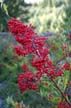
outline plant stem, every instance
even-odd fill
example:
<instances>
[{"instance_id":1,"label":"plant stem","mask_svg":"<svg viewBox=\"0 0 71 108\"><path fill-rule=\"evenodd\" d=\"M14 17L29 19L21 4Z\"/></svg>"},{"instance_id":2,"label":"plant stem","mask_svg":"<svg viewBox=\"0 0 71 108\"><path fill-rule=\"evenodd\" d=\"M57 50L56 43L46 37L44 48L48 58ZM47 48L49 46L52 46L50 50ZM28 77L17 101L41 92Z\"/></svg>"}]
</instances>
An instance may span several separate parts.
<instances>
[{"instance_id":1,"label":"plant stem","mask_svg":"<svg viewBox=\"0 0 71 108\"><path fill-rule=\"evenodd\" d=\"M54 84L57 89L58 89L62 96L69 105L70 107L71 105L70 103L64 95L64 93L62 91L53 79L51 77L51 80Z\"/></svg>"}]
</instances>

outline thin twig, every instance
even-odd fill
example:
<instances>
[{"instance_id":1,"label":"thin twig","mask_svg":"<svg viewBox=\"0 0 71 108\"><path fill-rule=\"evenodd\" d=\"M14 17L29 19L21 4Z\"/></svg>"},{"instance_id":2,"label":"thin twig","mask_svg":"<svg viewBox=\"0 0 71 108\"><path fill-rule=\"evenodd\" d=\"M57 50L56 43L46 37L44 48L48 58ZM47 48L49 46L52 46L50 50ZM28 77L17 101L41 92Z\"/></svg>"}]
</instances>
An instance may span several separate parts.
<instances>
[{"instance_id":1,"label":"thin twig","mask_svg":"<svg viewBox=\"0 0 71 108\"><path fill-rule=\"evenodd\" d=\"M64 95L64 93L62 91L53 79L51 77L51 80L54 84L57 89L58 89L62 96L69 105L71 106L71 104L70 103Z\"/></svg>"}]
</instances>

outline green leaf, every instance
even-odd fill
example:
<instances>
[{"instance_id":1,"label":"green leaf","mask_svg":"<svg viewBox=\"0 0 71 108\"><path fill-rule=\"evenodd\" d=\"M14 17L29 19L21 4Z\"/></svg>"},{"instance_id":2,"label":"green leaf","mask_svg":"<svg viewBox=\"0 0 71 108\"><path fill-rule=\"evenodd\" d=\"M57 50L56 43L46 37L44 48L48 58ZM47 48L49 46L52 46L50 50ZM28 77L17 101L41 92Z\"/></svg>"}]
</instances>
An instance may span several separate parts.
<instances>
[{"instance_id":1,"label":"green leaf","mask_svg":"<svg viewBox=\"0 0 71 108\"><path fill-rule=\"evenodd\" d=\"M7 15L8 15L8 11L7 6L4 2L3 5L3 7Z\"/></svg>"}]
</instances>

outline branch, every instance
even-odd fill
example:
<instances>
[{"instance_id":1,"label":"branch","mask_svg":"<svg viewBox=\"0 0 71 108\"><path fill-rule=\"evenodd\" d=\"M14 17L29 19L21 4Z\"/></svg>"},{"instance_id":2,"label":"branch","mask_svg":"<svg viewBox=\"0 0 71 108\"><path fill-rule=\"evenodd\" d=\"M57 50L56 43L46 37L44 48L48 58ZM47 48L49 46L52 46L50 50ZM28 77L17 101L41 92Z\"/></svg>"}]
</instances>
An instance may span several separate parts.
<instances>
[{"instance_id":1,"label":"branch","mask_svg":"<svg viewBox=\"0 0 71 108\"><path fill-rule=\"evenodd\" d=\"M70 107L71 105L70 103L64 95L64 94L58 86L55 81L51 78L51 80L54 84L57 89L58 89L62 96L69 105Z\"/></svg>"}]
</instances>

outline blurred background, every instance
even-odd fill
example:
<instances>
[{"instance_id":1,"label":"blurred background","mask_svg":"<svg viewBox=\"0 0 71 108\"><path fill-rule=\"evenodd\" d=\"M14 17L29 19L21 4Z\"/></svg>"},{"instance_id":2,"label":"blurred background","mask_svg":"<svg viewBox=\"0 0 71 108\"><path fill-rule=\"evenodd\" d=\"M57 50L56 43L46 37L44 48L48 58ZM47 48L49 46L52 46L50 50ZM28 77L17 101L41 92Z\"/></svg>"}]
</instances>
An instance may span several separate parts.
<instances>
[{"instance_id":1,"label":"blurred background","mask_svg":"<svg viewBox=\"0 0 71 108\"><path fill-rule=\"evenodd\" d=\"M21 20L25 23L32 23L34 25L35 29L38 33L53 32L57 32L70 31L71 27L70 18L71 20L71 0L0 0L0 31L2 32L4 31L8 31L7 24L8 19L11 17L13 17Z\"/></svg>"}]
</instances>

